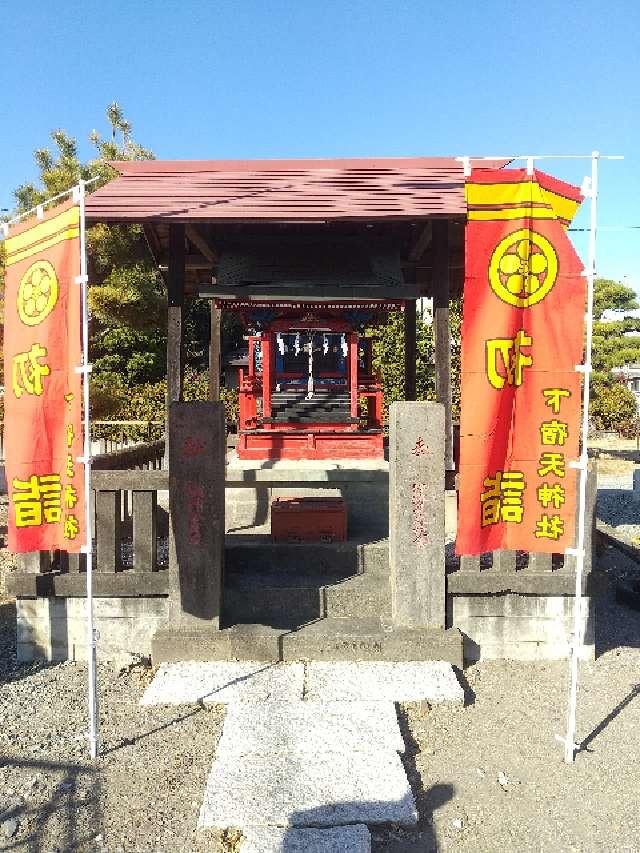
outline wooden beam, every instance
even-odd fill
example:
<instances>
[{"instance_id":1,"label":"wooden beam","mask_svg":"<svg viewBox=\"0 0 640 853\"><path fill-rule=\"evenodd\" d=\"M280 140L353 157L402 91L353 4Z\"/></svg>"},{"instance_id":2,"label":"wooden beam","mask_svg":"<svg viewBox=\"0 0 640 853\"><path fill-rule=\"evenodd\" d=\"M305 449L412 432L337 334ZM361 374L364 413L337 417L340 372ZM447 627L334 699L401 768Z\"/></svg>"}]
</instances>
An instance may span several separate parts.
<instances>
[{"instance_id":1,"label":"wooden beam","mask_svg":"<svg viewBox=\"0 0 640 853\"><path fill-rule=\"evenodd\" d=\"M451 370L451 350L449 308L450 280L449 253L449 224L447 220L438 220L433 222L433 277L435 368L436 400L444 405L445 411L445 471L454 471L453 450Z\"/></svg>"},{"instance_id":2,"label":"wooden beam","mask_svg":"<svg viewBox=\"0 0 640 853\"><path fill-rule=\"evenodd\" d=\"M417 321L416 300L407 300L405 304L404 319L405 383L405 400L410 401L416 401L416 331Z\"/></svg>"},{"instance_id":3,"label":"wooden beam","mask_svg":"<svg viewBox=\"0 0 640 853\"><path fill-rule=\"evenodd\" d=\"M145 236L146 242L154 263L156 264L166 284L167 282L167 270L166 265L164 268L160 266L160 260L163 254L162 247L155 229L152 224L147 223L143 225L143 232Z\"/></svg>"},{"instance_id":4,"label":"wooden beam","mask_svg":"<svg viewBox=\"0 0 640 853\"><path fill-rule=\"evenodd\" d=\"M250 300L252 298L260 300L265 299L281 300L285 299L318 301L323 300L367 300L371 299L394 300L418 299L424 294L424 290L416 285L391 286L387 287L381 285L341 286L318 286L301 284L296 285L258 284L223 288L216 285L204 284L197 289L201 296L213 298Z\"/></svg>"},{"instance_id":5,"label":"wooden beam","mask_svg":"<svg viewBox=\"0 0 640 853\"><path fill-rule=\"evenodd\" d=\"M212 270L213 265L209 260L201 255L195 254L185 254L185 269L192 270ZM166 254L160 259L159 268L162 272L168 270L170 259Z\"/></svg>"},{"instance_id":6,"label":"wooden beam","mask_svg":"<svg viewBox=\"0 0 640 853\"><path fill-rule=\"evenodd\" d=\"M411 262L418 261L424 254L431 243L432 239L432 224L429 220L425 225L409 253L409 258Z\"/></svg>"},{"instance_id":7,"label":"wooden beam","mask_svg":"<svg viewBox=\"0 0 640 853\"><path fill-rule=\"evenodd\" d=\"M186 225L186 235L190 242L199 249L202 255L214 266L217 262L217 254L215 250L204 235L199 227L195 225Z\"/></svg>"}]
</instances>

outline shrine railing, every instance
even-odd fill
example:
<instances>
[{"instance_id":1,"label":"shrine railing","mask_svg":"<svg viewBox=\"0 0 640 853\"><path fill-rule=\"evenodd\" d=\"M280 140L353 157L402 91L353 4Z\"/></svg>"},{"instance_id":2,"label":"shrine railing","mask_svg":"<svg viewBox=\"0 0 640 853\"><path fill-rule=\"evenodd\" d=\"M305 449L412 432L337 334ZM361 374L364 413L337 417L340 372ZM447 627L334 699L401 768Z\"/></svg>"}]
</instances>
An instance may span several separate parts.
<instances>
[{"instance_id":1,"label":"shrine railing","mask_svg":"<svg viewBox=\"0 0 640 853\"><path fill-rule=\"evenodd\" d=\"M574 591L575 579L576 557L560 554L508 551L504 550L470 557L461 557L458 563L449 566L447 578L447 592L455 594L485 594L507 592L526 594L570 594ZM589 464L587 483L586 527L584 576L586 589L591 585L589 577L592 568L594 536L596 523L597 463L593 458Z\"/></svg>"},{"instance_id":2,"label":"shrine railing","mask_svg":"<svg viewBox=\"0 0 640 853\"><path fill-rule=\"evenodd\" d=\"M153 446L135 460L141 467L124 470L93 470L92 475L94 518L95 592L101 596L164 595L168 592L169 471L158 467L161 448ZM575 558L554 554L498 551L476 557L462 557L458 563L447 562L447 594L497 594L508 591L526 594L569 595L573 593L575 578ZM18 556L18 572L8 576L9 593L20 596L83 596L85 586L84 568L85 556L61 552L36 552ZM595 462L591 461L588 482L588 519L586 543L585 588L589 589L595 521L596 479ZM229 479L225 486L234 489L257 485ZM305 488L327 488L327 482L304 482ZM264 481L261 485L283 486L282 481Z\"/></svg>"},{"instance_id":3,"label":"shrine railing","mask_svg":"<svg viewBox=\"0 0 640 853\"><path fill-rule=\"evenodd\" d=\"M132 468L128 470L92 470L94 533L94 591L99 596L116 596L162 595L168 592L168 504L169 472L165 470ZM18 555L18 573L8 581L9 591L18 596L38 595L83 596L85 587L85 555L54 551ZM157 455L147 454L150 458L140 464L157 464Z\"/></svg>"}]
</instances>

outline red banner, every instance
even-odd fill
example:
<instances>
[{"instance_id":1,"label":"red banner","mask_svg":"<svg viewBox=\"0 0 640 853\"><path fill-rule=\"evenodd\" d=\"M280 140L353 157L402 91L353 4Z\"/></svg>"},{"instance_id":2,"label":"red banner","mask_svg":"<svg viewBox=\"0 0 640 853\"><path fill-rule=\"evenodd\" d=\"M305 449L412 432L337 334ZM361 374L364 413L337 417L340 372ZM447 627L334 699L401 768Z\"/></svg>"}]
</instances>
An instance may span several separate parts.
<instances>
[{"instance_id":1,"label":"red banner","mask_svg":"<svg viewBox=\"0 0 640 853\"><path fill-rule=\"evenodd\" d=\"M76 460L83 452L81 412L81 377L75 370L81 363L81 287L75 282L80 270L80 212L78 206L69 202L46 213L42 219L34 218L11 228L5 243L6 257L4 366L5 370L5 455L9 502L8 545L14 553L58 549L76 553L86 544L83 466Z\"/></svg>"},{"instance_id":2,"label":"red banner","mask_svg":"<svg viewBox=\"0 0 640 853\"><path fill-rule=\"evenodd\" d=\"M581 382L575 366L582 363L586 284L581 263L565 232L582 199L578 189L537 171L528 176L524 170L474 170L466 186L468 209L462 343L461 423L459 516L456 553L470 556L499 549L518 549L536 552L561 552L574 545L576 502L576 469L569 466L579 455Z\"/></svg>"}]
</instances>

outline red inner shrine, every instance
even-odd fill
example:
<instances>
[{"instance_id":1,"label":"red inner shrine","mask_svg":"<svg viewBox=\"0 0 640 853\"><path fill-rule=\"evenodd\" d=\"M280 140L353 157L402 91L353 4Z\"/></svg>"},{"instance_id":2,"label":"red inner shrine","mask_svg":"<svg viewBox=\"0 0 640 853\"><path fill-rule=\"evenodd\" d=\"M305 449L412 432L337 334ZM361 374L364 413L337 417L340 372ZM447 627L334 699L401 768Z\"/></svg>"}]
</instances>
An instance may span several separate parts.
<instances>
[{"instance_id":1,"label":"red inner shrine","mask_svg":"<svg viewBox=\"0 0 640 853\"><path fill-rule=\"evenodd\" d=\"M330 304L314 303L245 305L226 301L218 304L223 308L240 312L249 329L256 330L249 336L248 369L239 368L239 415L237 452L240 458L253 460L383 458L383 396L381 380L372 367L372 338L361 335L361 328L380 321L382 312L402 310L402 304L385 302Z\"/></svg>"}]
</instances>

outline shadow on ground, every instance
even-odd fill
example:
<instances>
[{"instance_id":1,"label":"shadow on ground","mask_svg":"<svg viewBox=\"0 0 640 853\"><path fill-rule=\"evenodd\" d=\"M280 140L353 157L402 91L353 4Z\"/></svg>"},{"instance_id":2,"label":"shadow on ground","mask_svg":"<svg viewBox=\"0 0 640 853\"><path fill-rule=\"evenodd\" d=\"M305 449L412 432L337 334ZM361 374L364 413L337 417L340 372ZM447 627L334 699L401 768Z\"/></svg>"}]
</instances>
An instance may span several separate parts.
<instances>
[{"instance_id":1,"label":"shadow on ground","mask_svg":"<svg viewBox=\"0 0 640 853\"><path fill-rule=\"evenodd\" d=\"M0 767L8 766L26 770L40 771L56 778L52 792L44 802L34 806L19 797L3 805L4 810L0 817L0 821L5 825L13 820L17 821L17 830L12 837L2 836L2 850L7 851L22 851L27 850L31 853L51 853L55 850L62 852L91 849L95 846L92 842L102 834L103 817L102 812L102 791L100 775L97 769L79 764L17 759L13 757L0 756Z\"/></svg>"}]
</instances>

